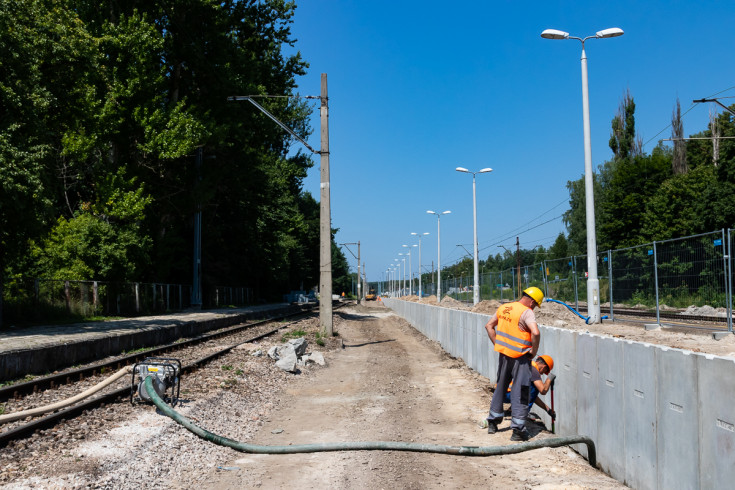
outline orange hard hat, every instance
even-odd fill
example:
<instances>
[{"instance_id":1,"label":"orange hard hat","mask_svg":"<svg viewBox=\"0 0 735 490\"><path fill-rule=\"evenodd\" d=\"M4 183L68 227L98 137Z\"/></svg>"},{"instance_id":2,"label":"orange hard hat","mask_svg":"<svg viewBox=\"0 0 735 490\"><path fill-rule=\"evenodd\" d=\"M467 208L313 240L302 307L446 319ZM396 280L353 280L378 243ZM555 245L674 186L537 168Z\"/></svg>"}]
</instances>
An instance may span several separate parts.
<instances>
[{"instance_id":1,"label":"orange hard hat","mask_svg":"<svg viewBox=\"0 0 735 490\"><path fill-rule=\"evenodd\" d=\"M550 371L553 370L554 362L551 356L547 355L542 355L540 356L539 356L547 365L548 366Z\"/></svg>"}]
</instances>

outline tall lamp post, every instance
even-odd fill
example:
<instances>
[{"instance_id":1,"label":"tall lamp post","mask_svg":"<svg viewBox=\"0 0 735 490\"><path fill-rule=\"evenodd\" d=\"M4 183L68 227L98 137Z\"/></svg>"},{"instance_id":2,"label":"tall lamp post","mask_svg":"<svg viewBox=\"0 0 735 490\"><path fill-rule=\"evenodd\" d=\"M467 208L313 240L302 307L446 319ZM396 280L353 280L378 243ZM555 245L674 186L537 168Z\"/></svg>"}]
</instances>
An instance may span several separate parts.
<instances>
[{"instance_id":1,"label":"tall lamp post","mask_svg":"<svg viewBox=\"0 0 735 490\"><path fill-rule=\"evenodd\" d=\"M476 173L485 173L492 172L492 168L484 168L476 172L469 171L468 169L461 167L457 167L455 171L466 173L471 173L473 180L473 208L474 230L474 238L473 242L474 248L474 275L473 298L473 304L477 305L480 300L479 275L478 248L477 223L476 189Z\"/></svg>"},{"instance_id":2,"label":"tall lamp post","mask_svg":"<svg viewBox=\"0 0 735 490\"><path fill-rule=\"evenodd\" d=\"M587 235L587 260L588 272L587 289L588 323L601 323L599 292L599 281L597 271L596 240L593 187L593 178L591 149L588 82L587 59L584 44L586 40L591 39L616 37L625 34L621 28L610 28L599 31L594 35L582 38L571 36L566 32L553 29L546 29L541 33L541 37L547 39L574 39L580 41L582 45L581 63L582 79L585 170L586 221Z\"/></svg>"},{"instance_id":3,"label":"tall lamp post","mask_svg":"<svg viewBox=\"0 0 735 490\"><path fill-rule=\"evenodd\" d=\"M418 233L412 232L411 235L413 236L417 236L419 240L419 264L418 268L419 282L419 298L423 298L422 289L422 282L421 259L421 240L422 236L430 235L428 232L422 233Z\"/></svg>"},{"instance_id":4,"label":"tall lamp post","mask_svg":"<svg viewBox=\"0 0 735 490\"><path fill-rule=\"evenodd\" d=\"M401 246L409 249L408 253L407 254L409 258L409 295L413 295L413 274L411 254L411 247L417 247L416 243L412 245L407 245L405 244Z\"/></svg>"},{"instance_id":5,"label":"tall lamp post","mask_svg":"<svg viewBox=\"0 0 735 490\"><path fill-rule=\"evenodd\" d=\"M437 216L438 221L437 230L438 249L437 256L438 254L437 267L437 299L440 303L441 299L441 265L440 258L441 254L440 245L440 219L441 215L449 214L452 212L448 210L440 213L431 210L427 210L427 214L433 214Z\"/></svg>"}]
</instances>

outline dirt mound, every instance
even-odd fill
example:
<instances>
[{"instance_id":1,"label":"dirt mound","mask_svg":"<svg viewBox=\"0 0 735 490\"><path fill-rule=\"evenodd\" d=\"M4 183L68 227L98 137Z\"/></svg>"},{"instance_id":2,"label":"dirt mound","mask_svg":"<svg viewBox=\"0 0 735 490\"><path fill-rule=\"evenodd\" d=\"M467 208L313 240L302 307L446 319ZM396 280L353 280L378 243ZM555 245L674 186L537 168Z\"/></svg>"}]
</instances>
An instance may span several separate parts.
<instances>
[{"instance_id":1,"label":"dirt mound","mask_svg":"<svg viewBox=\"0 0 735 490\"><path fill-rule=\"evenodd\" d=\"M717 317L726 317L727 313L726 309L722 307L717 308L707 305L700 307L694 306L690 306L684 311L679 314L684 315L698 316Z\"/></svg>"},{"instance_id":2,"label":"dirt mound","mask_svg":"<svg viewBox=\"0 0 735 490\"><path fill-rule=\"evenodd\" d=\"M502 304L496 300L484 300L481 301L471 309L472 312L488 314L494 314L497 310L497 309Z\"/></svg>"},{"instance_id":3,"label":"dirt mound","mask_svg":"<svg viewBox=\"0 0 735 490\"><path fill-rule=\"evenodd\" d=\"M437 298L435 295L431 295L431 296L426 297L419 300L420 303L431 304L436 304L438 303Z\"/></svg>"},{"instance_id":4,"label":"dirt mound","mask_svg":"<svg viewBox=\"0 0 735 490\"><path fill-rule=\"evenodd\" d=\"M557 327L587 327L585 321L565 306L555 302L544 302L541 307L534 310L537 321L539 324Z\"/></svg>"},{"instance_id":5,"label":"dirt mound","mask_svg":"<svg viewBox=\"0 0 735 490\"><path fill-rule=\"evenodd\" d=\"M449 296L445 296L442 300L440 304L445 307L457 309L469 309L466 304L453 298Z\"/></svg>"},{"instance_id":6,"label":"dirt mound","mask_svg":"<svg viewBox=\"0 0 735 490\"><path fill-rule=\"evenodd\" d=\"M419 301L419 297L416 295L409 295L402 298L403 300L411 302L417 302Z\"/></svg>"}]
</instances>

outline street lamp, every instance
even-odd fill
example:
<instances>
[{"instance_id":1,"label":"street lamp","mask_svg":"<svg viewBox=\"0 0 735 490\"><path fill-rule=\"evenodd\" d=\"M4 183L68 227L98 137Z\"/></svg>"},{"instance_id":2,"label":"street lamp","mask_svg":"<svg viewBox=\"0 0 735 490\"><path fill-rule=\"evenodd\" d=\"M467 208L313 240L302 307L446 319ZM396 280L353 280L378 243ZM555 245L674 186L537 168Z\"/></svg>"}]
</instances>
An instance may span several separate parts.
<instances>
[{"instance_id":1,"label":"street lamp","mask_svg":"<svg viewBox=\"0 0 735 490\"><path fill-rule=\"evenodd\" d=\"M541 37L547 39L575 39L580 41L582 45L581 63L582 79L585 168L586 223L587 231L587 263L588 269L587 292L587 299L589 319L586 323L600 323L599 282L597 273L596 240L594 206L590 127L589 104L587 60L584 46L585 40L597 38L608 38L620 36L624 34L623 30L619 28L609 28L598 32L593 36L583 38L571 36L566 32L553 29L546 29L541 33Z\"/></svg>"},{"instance_id":2,"label":"street lamp","mask_svg":"<svg viewBox=\"0 0 735 490\"><path fill-rule=\"evenodd\" d=\"M476 189L476 173L487 173L492 171L492 168L484 168L476 172L469 171L468 169L461 167L457 167L455 171L472 174L473 196L473 208L474 230L474 238L473 242L474 248L474 276L473 299L473 304L477 305L480 300L479 275L478 248L477 223Z\"/></svg>"},{"instance_id":3,"label":"street lamp","mask_svg":"<svg viewBox=\"0 0 735 490\"><path fill-rule=\"evenodd\" d=\"M452 212L448 210L440 213L435 212L431 210L427 210L427 214L433 214L437 216L438 222L437 228L438 230L438 246L437 275L437 299L440 303L441 299L441 268L440 257L441 253L440 248L440 219L441 215L449 214Z\"/></svg>"},{"instance_id":4,"label":"street lamp","mask_svg":"<svg viewBox=\"0 0 735 490\"><path fill-rule=\"evenodd\" d=\"M418 269L419 281L419 298L423 298L422 289L422 282L421 259L421 240L422 236L429 235L429 233L427 232L421 234L419 233L411 232L411 236L417 236L419 240L419 265Z\"/></svg>"},{"instance_id":5,"label":"street lamp","mask_svg":"<svg viewBox=\"0 0 735 490\"><path fill-rule=\"evenodd\" d=\"M397 255L402 256L401 262L402 261L403 266L402 285L402 294L405 295L406 290L405 286L406 278L406 260L405 255L409 255L407 254L400 253Z\"/></svg>"},{"instance_id":6,"label":"street lamp","mask_svg":"<svg viewBox=\"0 0 735 490\"><path fill-rule=\"evenodd\" d=\"M415 244L410 246L403 243L402 247L405 247L409 249L408 253L407 254L409 258L409 295L413 295L413 274L411 254L411 247L417 247L417 245Z\"/></svg>"}]
</instances>

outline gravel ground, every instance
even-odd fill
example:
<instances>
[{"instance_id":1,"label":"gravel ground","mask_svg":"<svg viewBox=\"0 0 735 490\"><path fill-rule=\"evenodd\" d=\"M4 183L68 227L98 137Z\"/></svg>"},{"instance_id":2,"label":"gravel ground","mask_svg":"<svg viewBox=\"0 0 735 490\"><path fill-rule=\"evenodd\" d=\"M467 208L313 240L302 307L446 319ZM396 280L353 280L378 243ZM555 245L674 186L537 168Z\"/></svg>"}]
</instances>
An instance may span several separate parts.
<instances>
[{"instance_id":1,"label":"gravel ground","mask_svg":"<svg viewBox=\"0 0 735 490\"><path fill-rule=\"evenodd\" d=\"M101 488L119 489L155 487L164 488L190 488L198 484L206 485L206 472L227 460L231 450L203 441L156 411L152 405L142 404L131 405L122 401L89 412L80 417L11 444L0 452L0 485L4 488ZM245 344L181 380L181 399L175 409L210 431L241 441L248 440L260 427L280 398L281 388L296 376L307 376L320 366L311 364L296 375L275 368L273 360L264 355L270 347L281 343L283 334L299 330L305 332L310 352L319 351L325 353L339 347L339 338L328 339L325 346L317 346L318 318L311 318L285 328L277 337L254 344ZM37 395L25 400L13 409L52 401L57 395ZM78 385L72 385L59 392L65 395L72 391L76 394L85 389ZM115 388L130 382L126 376ZM100 380L85 381L85 387ZM339 326L340 318L335 317L335 329ZM262 356L253 355L260 349Z\"/></svg>"}]
</instances>

